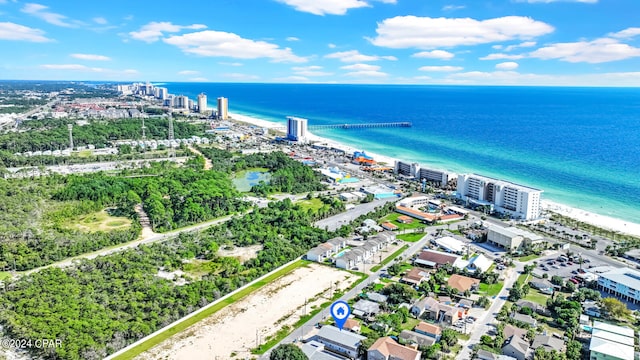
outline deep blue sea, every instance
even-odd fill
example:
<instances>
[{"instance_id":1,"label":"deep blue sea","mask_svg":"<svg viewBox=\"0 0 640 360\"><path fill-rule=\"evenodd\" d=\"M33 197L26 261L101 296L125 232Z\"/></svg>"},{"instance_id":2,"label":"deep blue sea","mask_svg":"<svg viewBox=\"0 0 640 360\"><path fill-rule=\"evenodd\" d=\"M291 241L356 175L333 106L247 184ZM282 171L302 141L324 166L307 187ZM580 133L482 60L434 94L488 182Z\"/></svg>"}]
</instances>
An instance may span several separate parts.
<instances>
[{"instance_id":1,"label":"deep blue sea","mask_svg":"<svg viewBox=\"0 0 640 360\"><path fill-rule=\"evenodd\" d=\"M512 181L544 190L543 198L597 213L640 223L640 88L513 87L479 86L346 85L298 84L170 83L166 83L170 93L194 98L201 92L208 94L210 106L215 106L216 97L223 96L229 98L229 111L285 123L285 117L290 115L308 118L310 125L348 123L411 121L414 127L352 130L339 129L316 131L315 133L365 150L460 173L471 172Z\"/></svg>"}]
</instances>

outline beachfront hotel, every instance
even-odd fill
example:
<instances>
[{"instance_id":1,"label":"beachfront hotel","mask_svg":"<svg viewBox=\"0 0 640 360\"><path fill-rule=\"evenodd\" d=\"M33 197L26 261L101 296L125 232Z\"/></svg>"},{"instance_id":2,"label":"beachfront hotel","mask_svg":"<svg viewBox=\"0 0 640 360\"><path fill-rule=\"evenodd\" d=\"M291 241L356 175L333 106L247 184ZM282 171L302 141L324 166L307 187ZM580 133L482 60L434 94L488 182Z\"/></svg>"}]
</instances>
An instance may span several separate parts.
<instances>
[{"instance_id":1,"label":"beachfront hotel","mask_svg":"<svg viewBox=\"0 0 640 360\"><path fill-rule=\"evenodd\" d=\"M433 182L438 183L442 186L446 186L449 181L452 174L445 171L438 170L422 167L417 163L412 163L400 161L395 161L394 172L398 174L413 178L419 181Z\"/></svg>"},{"instance_id":2,"label":"beachfront hotel","mask_svg":"<svg viewBox=\"0 0 640 360\"><path fill-rule=\"evenodd\" d=\"M636 303L640 303L640 272L626 267L617 268L607 272L599 274L598 281L597 279L598 288L604 292L611 294L625 301Z\"/></svg>"},{"instance_id":3,"label":"beachfront hotel","mask_svg":"<svg viewBox=\"0 0 640 360\"><path fill-rule=\"evenodd\" d=\"M289 140L302 142L306 141L308 123L308 119L289 116L287 118L287 139Z\"/></svg>"},{"instance_id":4,"label":"beachfront hotel","mask_svg":"<svg viewBox=\"0 0 640 360\"><path fill-rule=\"evenodd\" d=\"M539 219L541 211L540 200L541 190L509 182L475 174L463 174L458 176L457 185L457 196L461 199L477 205L489 205L494 207L495 211L508 214L513 218L525 220Z\"/></svg>"},{"instance_id":5,"label":"beachfront hotel","mask_svg":"<svg viewBox=\"0 0 640 360\"><path fill-rule=\"evenodd\" d=\"M217 98L217 104L218 118L224 120L228 119L228 99L224 97L221 97Z\"/></svg>"}]
</instances>

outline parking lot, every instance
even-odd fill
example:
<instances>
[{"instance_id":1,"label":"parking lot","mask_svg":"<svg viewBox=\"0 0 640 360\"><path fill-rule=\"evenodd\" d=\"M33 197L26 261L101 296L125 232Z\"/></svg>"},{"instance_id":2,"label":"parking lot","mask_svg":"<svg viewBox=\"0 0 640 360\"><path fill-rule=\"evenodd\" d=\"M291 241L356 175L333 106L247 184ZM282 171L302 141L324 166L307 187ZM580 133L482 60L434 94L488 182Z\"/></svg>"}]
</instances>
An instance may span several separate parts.
<instances>
[{"instance_id":1,"label":"parking lot","mask_svg":"<svg viewBox=\"0 0 640 360\"><path fill-rule=\"evenodd\" d=\"M562 253L558 252L554 252L553 254L547 255L536 260L537 262L536 269L534 270L534 274L541 276L546 273L549 279L553 276L560 276L566 280L569 279L577 274L581 268L586 271L589 272L591 268L602 266L608 266L608 264L600 263L595 262L595 261L587 256L582 257L583 262L581 267L579 262L568 260L563 261L559 260Z\"/></svg>"}]
</instances>

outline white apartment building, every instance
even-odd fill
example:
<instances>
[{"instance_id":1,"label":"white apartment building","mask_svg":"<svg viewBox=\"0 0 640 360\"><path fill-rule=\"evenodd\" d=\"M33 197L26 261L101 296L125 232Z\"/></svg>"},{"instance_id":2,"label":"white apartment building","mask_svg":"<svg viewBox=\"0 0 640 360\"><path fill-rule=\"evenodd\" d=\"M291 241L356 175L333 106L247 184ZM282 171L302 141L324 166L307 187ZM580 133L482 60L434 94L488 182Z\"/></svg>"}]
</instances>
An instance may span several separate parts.
<instances>
[{"instance_id":1,"label":"white apartment building","mask_svg":"<svg viewBox=\"0 0 640 360\"><path fill-rule=\"evenodd\" d=\"M207 112L207 98L206 94L202 93L200 94L199 94L197 98L198 110L199 113L203 113Z\"/></svg>"},{"instance_id":2,"label":"white apartment building","mask_svg":"<svg viewBox=\"0 0 640 360\"><path fill-rule=\"evenodd\" d=\"M224 120L228 119L228 99L224 97L221 97L217 98L217 104L218 118Z\"/></svg>"},{"instance_id":3,"label":"white apartment building","mask_svg":"<svg viewBox=\"0 0 640 360\"><path fill-rule=\"evenodd\" d=\"M299 141L302 142L306 141L308 123L307 119L289 116L287 119L287 139L295 141Z\"/></svg>"},{"instance_id":4,"label":"white apartment building","mask_svg":"<svg viewBox=\"0 0 640 360\"><path fill-rule=\"evenodd\" d=\"M450 178L451 174L445 171L433 169L422 167L417 163L412 163L400 161L395 162L394 170L396 174L401 174L415 179L421 181L440 183L440 186L445 186L448 182Z\"/></svg>"},{"instance_id":5,"label":"white apartment building","mask_svg":"<svg viewBox=\"0 0 640 360\"><path fill-rule=\"evenodd\" d=\"M640 272L629 268L624 267L622 268L616 268L607 272L599 274L598 281L598 288L605 292L627 301L635 303L640 303Z\"/></svg>"},{"instance_id":6,"label":"white apartment building","mask_svg":"<svg viewBox=\"0 0 640 360\"><path fill-rule=\"evenodd\" d=\"M458 176L457 189L457 196L461 199L481 205L492 204L497 212L508 213L513 218L525 220L532 220L540 217L541 210L540 201L541 190L509 182L475 174L463 174Z\"/></svg>"}]
</instances>

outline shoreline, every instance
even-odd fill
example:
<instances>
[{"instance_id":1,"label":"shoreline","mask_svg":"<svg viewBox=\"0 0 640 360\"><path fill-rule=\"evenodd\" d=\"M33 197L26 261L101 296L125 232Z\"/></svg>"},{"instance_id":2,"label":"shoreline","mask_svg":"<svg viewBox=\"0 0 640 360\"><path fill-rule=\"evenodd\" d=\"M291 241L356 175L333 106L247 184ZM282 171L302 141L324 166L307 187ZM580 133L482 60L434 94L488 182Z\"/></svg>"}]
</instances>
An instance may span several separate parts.
<instances>
[{"instance_id":1,"label":"shoreline","mask_svg":"<svg viewBox=\"0 0 640 360\"><path fill-rule=\"evenodd\" d=\"M567 205L544 199L541 202L542 211L551 211L597 227L635 236L640 236L640 224L595 213L584 210ZM251 124L269 129L276 128L281 128L283 124L262 119L257 117L229 112L230 119ZM308 138L312 142L318 142L326 145L344 150L350 153L357 151L363 151L363 149L358 149L340 142L330 139L318 136L309 132ZM378 162L385 162L389 165L393 165L398 159L381 154L366 152L378 160Z\"/></svg>"}]
</instances>

